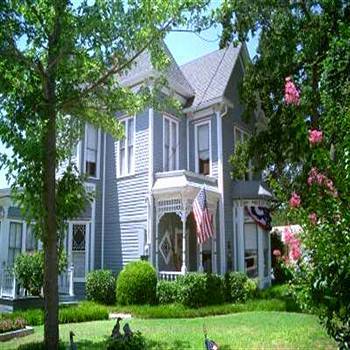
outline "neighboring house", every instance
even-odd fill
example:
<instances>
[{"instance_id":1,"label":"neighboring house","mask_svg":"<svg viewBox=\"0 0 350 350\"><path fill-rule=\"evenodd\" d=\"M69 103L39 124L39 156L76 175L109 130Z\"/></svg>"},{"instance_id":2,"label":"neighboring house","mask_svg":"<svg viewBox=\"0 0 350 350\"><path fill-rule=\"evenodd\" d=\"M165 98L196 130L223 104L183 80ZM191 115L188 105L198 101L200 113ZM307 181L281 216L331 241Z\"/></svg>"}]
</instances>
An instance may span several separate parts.
<instances>
[{"instance_id":1,"label":"neighboring house","mask_svg":"<svg viewBox=\"0 0 350 350\"><path fill-rule=\"evenodd\" d=\"M95 199L79 218L70 222L66 242L72 277L64 277L60 287L63 292L69 289L65 283L74 282L74 294L83 294L86 274L95 269L110 269L117 273L128 262L142 258L149 260L158 271L160 278L171 279L188 271L210 271L222 274L232 270L246 271L249 276L258 278L262 287L270 284L270 235L256 224L247 213L245 207L259 206L267 207L271 195L261 184L261 176L248 171L244 179L231 180L229 159L235 145L246 139L253 130L254 123L247 124L242 119L243 106L240 102L238 90L248 56L245 44L213 52L179 67L169 53L171 63L167 71L168 87L163 89L163 93L175 97L182 103L183 109L179 116L169 111L161 111L149 108L135 116L118 116L125 128L125 139L117 141L108 135L87 125L84 139L79 142L76 155L77 166L90 177L85 185L95 191ZM22 220L19 209L11 201L10 192L3 189L0 193L1 236L0 259L4 268L13 263L16 253L38 247L30 232L30 227ZM193 201L203 185L206 189L209 209L213 216L215 236L201 246L197 245L194 218L191 213ZM128 74L123 77L122 84L136 88L159 74L151 67L149 55L145 52ZM253 121L260 116L256 112Z\"/></svg>"}]
</instances>

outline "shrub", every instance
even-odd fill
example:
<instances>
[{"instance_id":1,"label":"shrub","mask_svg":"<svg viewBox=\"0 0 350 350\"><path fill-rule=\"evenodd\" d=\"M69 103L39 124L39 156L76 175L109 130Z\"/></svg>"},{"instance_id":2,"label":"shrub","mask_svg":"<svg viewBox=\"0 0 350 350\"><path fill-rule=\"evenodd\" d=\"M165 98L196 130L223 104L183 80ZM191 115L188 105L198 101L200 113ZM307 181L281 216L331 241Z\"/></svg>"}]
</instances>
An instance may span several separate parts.
<instances>
[{"instance_id":1,"label":"shrub","mask_svg":"<svg viewBox=\"0 0 350 350\"><path fill-rule=\"evenodd\" d=\"M29 292L32 296L38 296L41 294L41 290L43 286L44 278L44 256L42 251L39 252L19 254L15 259L14 272L17 279L22 287ZM59 255L59 274L65 271L67 264L67 259L66 254L62 251Z\"/></svg>"},{"instance_id":2,"label":"shrub","mask_svg":"<svg viewBox=\"0 0 350 350\"><path fill-rule=\"evenodd\" d=\"M116 295L118 303L123 305L136 304L155 304L156 298L157 275L154 268L146 261L138 261L127 264L120 273L117 280Z\"/></svg>"},{"instance_id":3,"label":"shrub","mask_svg":"<svg viewBox=\"0 0 350 350\"><path fill-rule=\"evenodd\" d=\"M198 307L206 305L218 304L223 303L224 299L223 288L223 282L221 277L217 275L212 274L198 273L189 273L178 278L179 290L179 300L183 305L191 307Z\"/></svg>"},{"instance_id":4,"label":"shrub","mask_svg":"<svg viewBox=\"0 0 350 350\"><path fill-rule=\"evenodd\" d=\"M80 302L77 306L73 306L61 307L59 311L59 324L84 322L98 320L108 320L109 313L107 307L95 303L89 302Z\"/></svg>"},{"instance_id":5,"label":"shrub","mask_svg":"<svg viewBox=\"0 0 350 350\"><path fill-rule=\"evenodd\" d=\"M228 302L238 303L247 301L248 296L248 291L249 287L247 288L248 279L248 278L244 273L240 272L227 272L224 277L225 289L225 297Z\"/></svg>"},{"instance_id":6,"label":"shrub","mask_svg":"<svg viewBox=\"0 0 350 350\"><path fill-rule=\"evenodd\" d=\"M0 319L0 334L4 333L21 329L25 328L27 324L26 325L26 321L22 318L18 318L14 319Z\"/></svg>"},{"instance_id":7,"label":"shrub","mask_svg":"<svg viewBox=\"0 0 350 350\"><path fill-rule=\"evenodd\" d=\"M206 305L216 305L224 303L224 282L222 277L218 275L214 274L208 274L207 277L207 301Z\"/></svg>"},{"instance_id":8,"label":"shrub","mask_svg":"<svg viewBox=\"0 0 350 350\"><path fill-rule=\"evenodd\" d=\"M200 307L206 305L208 297L207 296L207 281L206 274L202 273L189 273L185 275L178 278L179 288L179 300L183 305L191 307Z\"/></svg>"},{"instance_id":9,"label":"shrub","mask_svg":"<svg viewBox=\"0 0 350 350\"><path fill-rule=\"evenodd\" d=\"M87 275L86 288L86 294L87 300L95 301L100 303L107 304L115 304L115 279L111 271L107 270L98 270L91 272Z\"/></svg>"},{"instance_id":10,"label":"shrub","mask_svg":"<svg viewBox=\"0 0 350 350\"><path fill-rule=\"evenodd\" d=\"M258 293L258 280L248 278L244 286L245 291L248 299L257 297Z\"/></svg>"},{"instance_id":11,"label":"shrub","mask_svg":"<svg viewBox=\"0 0 350 350\"><path fill-rule=\"evenodd\" d=\"M174 303L178 301L179 293L179 285L180 284L175 281L169 281L160 280L157 284L157 301L161 304L169 304Z\"/></svg>"},{"instance_id":12,"label":"shrub","mask_svg":"<svg viewBox=\"0 0 350 350\"><path fill-rule=\"evenodd\" d=\"M108 320L108 310L106 306L94 303L94 302L85 301L78 304L79 305L60 306L59 311L59 323L63 324L66 323L74 323L90 321L99 320ZM8 314L7 318L14 319L19 317L24 319L28 325L35 326L42 325L44 322L44 313L42 309L33 309L20 312L21 311L17 311L12 314Z\"/></svg>"},{"instance_id":13,"label":"shrub","mask_svg":"<svg viewBox=\"0 0 350 350\"><path fill-rule=\"evenodd\" d=\"M107 350L143 350L146 348L146 344L145 339L139 331L135 331L132 337L109 338L107 342Z\"/></svg>"}]
</instances>

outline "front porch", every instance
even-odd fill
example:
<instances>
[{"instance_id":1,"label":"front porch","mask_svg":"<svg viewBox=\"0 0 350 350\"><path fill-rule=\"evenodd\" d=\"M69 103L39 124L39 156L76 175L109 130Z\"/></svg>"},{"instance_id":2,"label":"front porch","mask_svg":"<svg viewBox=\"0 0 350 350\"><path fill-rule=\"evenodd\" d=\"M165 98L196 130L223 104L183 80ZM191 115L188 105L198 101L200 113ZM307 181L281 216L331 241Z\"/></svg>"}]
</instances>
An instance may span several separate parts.
<instances>
[{"instance_id":1,"label":"front porch","mask_svg":"<svg viewBox=\"0 0 350 350\"><path fill-rule=\"evenodd\" d=\"M156 174L156 179L152 192L155 202L155 226L154 243L152 246L154 252L153 260L160 279L173 280L182 275L190 271L207 272L217 272L218 257L217 250L217 242L218 238L217 229L216 218L218 203L220 196L217 186L217 180L211 177L195 174L190 171L174 171ZM203 244L198 244L197 239L195 221L192 212L192 208L193 202L203 186L206 189L208 209L213 218L214 237L210 238Z\"/></svg>"}]
</instances>

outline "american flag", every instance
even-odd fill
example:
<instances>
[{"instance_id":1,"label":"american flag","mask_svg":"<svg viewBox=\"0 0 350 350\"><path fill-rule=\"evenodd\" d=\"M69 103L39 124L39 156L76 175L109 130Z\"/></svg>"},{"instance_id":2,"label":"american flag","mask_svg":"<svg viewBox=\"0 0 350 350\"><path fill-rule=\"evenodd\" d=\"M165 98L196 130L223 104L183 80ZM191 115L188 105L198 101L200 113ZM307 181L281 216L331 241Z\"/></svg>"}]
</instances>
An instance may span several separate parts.
<instances>
[{"instance_id":1,"label":"american flag","mask_svg":"<svg viewBox=\"0 0 350 350\"><path fill-rule=\"evenodd\" d=\"M206 190L202 188L195 199L193 203L193 211L197 229L197 238L198 244L204 243L208 238L213 236L212 217L209 212L207 205Z\"/></svg>"}]
</instances>

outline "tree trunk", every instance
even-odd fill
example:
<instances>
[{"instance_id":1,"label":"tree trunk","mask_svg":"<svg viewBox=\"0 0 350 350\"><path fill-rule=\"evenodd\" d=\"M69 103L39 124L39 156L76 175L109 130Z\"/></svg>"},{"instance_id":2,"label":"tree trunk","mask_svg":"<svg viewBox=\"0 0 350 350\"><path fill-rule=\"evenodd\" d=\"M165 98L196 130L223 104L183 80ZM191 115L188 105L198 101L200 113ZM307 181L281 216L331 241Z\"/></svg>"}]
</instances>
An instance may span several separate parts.
<instances>
[{"instance_id":1,"label":"tree trunk","mask_svg":"<svg viewBox=\"0 0 350 350\"><path fill-rule=\"evenodd\" d=\"M54 84L49 82L47 87L48 101L48 120L44 137L43 144L45 152L44 157L43 186L43 198L45 211L44 224L44 289L45 311L44 341L46 349L58 349L59 334L58 321L58 253L57 245L58 241L56 215L55 173L56 169L56 112L54 108Z\"/></svg>"}]
</instances>

